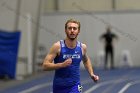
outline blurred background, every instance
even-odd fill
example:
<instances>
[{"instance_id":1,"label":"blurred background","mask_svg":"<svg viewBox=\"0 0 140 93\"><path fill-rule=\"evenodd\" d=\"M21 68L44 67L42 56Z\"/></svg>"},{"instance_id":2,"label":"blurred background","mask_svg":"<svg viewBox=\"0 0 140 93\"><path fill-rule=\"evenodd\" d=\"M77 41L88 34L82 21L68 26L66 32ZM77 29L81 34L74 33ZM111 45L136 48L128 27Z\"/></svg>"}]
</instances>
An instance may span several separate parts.
<instances>
[{"instance_id":1,"label":"blurred background","mask_svg":"<svg viewBox=\"0 0 140 93\"><path fill-rule=\"evenodd\" d=\"M86 43L88 47L88 53L92 61L95 68L102 68L104 64L104 49L103 44L99 39L100 35L105 32L107 25L111 26L113 32L119 36L119 40L114 42L115 52L115 67L120 68L127 67L125 66L132 67L140 67L139 57L140 53L138 49L140 46L139 38L140 40L140 0L0 0L0 35L2 32L1 40L4 42L9 42L14 36L10 38L11 34L17 34L16 43L4 43L5 46L3 46L3 43L0 44L1 48L0 59L0 72L1 76L6 76L10 74L10 79L23 79L33 74L42 72L42 68L41 65L52 44L57 41L65 38L64 27L65 22L69 19L72 18L79 20L81 23L81 30L80 34L78 38L80 42ZM14 52L11 47L9 50L8 46L16 47ZM8 49L4 48L8 52L4 52L3 47L6 47ZM11 66L9 63L10 61L13 62ZM12 69L6 70L11 67ZM83 68L82 64L80 68ZM8 41L3 41L6 39ZM3 33L5 37L3 37Z\"/></svg>"}]
</instances>

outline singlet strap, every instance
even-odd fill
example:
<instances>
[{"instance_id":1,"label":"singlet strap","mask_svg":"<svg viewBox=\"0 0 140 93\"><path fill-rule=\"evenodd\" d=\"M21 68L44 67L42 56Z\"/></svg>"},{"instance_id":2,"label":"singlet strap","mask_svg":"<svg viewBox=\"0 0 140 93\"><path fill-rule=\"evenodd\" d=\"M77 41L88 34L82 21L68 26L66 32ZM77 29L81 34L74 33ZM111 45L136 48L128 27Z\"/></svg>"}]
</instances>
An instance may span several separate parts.
<instances>
[{"instance_id":1,"label":"singlet strap","mask_svg":"<svg viewBox=\"0 0 140 93\"><path fill-rule=\"evenodd\" d=\"M60 40L61 47L65 47L65 43L64 40ZM81 47L82 46L81 42L77 41L77 47Z\"/></svg>"},{"instance_id":2,"label":"singlet strap","mask_svg":"<svg viewBox=\"0 0 140 93\"><path fill-rule=\"evenodd\" d=\"M81 42L77 41L77 47L81 47L81 45L82 47Z\"/></svg>"},{"instance_id":3,"label":"singlet strap","mask_svg":"<svg viewBox=\"0 0 140 93\"><path fill-rule=\"evenodd\" d=\"M60 40L61 47L65 47L65 45L64 40Z\"/></svg>"}]
</instances>

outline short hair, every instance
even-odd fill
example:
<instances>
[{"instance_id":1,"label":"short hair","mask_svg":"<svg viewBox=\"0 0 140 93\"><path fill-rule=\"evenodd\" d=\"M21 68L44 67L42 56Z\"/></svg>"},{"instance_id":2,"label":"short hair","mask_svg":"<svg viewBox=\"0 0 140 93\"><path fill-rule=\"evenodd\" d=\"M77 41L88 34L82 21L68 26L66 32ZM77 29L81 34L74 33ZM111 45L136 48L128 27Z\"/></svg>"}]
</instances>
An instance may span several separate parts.
<instances>
[{"instance_id":1,"label":"short hair","mask_svg":"<svg viewBox=\"0 0 140 93\"><path fill-rule=\"evenodd\" d=\"M70 23L74 23L78 24L78 28L80 31L80 27L81 25L79 21L74 19L70 19L66 21L68 22L65 23L65 29L67 29L67 24Z\"/></svg>"}]
</instances>

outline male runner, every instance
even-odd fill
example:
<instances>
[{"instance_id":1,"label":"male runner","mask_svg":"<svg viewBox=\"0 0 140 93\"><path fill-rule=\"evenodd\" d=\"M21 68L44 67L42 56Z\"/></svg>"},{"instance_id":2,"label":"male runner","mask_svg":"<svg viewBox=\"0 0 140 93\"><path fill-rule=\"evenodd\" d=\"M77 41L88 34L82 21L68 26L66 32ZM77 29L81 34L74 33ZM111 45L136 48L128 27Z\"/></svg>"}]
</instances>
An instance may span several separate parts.
<instances>
[{"instance_id":1,"label":"male runner","mask_svg":"<svg viewBox=\"0 0 140 93\"><path fill-rule=\"evenodd\" d=\"M98 81L99 79L99 77L98 76L94 74L92 66L90 59L87 54L87 49L86 45L78 41L77 42L77 37L80 32L80 22L76 21L78 20L70 19L65 24L65 28L66 38L63 40L57 41L59 42L54 43L50 50L50 51L47 55L43 63L43 68L48 71L51 70L55 70L55 74L53 82L53 93L80 93L82 88L80 84L80 63L82 60L85 67L89 73L90 77L95 81Z\"/></svg>"}]
</instances>

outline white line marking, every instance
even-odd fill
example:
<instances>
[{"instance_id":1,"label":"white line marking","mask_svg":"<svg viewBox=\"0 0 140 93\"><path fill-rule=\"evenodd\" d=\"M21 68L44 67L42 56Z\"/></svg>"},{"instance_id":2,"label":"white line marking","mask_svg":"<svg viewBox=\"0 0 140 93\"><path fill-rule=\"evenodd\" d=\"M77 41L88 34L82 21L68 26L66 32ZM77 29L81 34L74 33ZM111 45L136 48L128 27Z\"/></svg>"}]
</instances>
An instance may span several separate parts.
<instances>
[{"instance_id":1,"label":"white line marking","mask_svg":"<svg viewBox=\"0 0 140 93\"><path fill-rule=\"evenodd\" d=\"M117 80L113 80L107 81L97 84L94 86L85 91L84 93L90 93L94 91L96 89L102 86L112 83L116 83L121 82L126 80L124 79L121 79Z\"/></svg>"},{"instance_id":2,"label":"white line marking","mask_svg":"<svg viewBox=\"0 0 140 93\"><path fill-rule=\"evenodd\" d=\"M50 85L52 85L52 83L47 83L43 84L40 84L30 88L22 91L18 93L30 93L38 89L49 86Z\"/></svg>"},{"instance_id":3,"label":"white line marking","mask_svg":"<svg viewBox=\"0 0 140 93\"><path fill-rule=\"evenodd\" d=\"M124 93L124 91L128 89L132 84L131 83L127 83L118 93Z\"/></svg>"},{"instance_id":4,"label":"white line marking","mask_svg":"<svg viewBox=\"0 0 140 93\"><path fill-rule=\"evenodd\" d=\"M94 86L85 91L84 93L90 93L96 89L101 86L103 86L107 84L112 83L115 81L113 80L109 80L111 81L107 81L102 83L97 84Z\"/></svg>"},{"instance_id":5,"label":"white line marking","mask_svg":"<svg viewBox=\"0 0 140 93\"><path fill-rule=\"evenodd\" d=\"M140 83L140 80L138 80L136 81L127 83L118 93L124 93L129 87L138 83Z\"/></svg>"}]
</instances>

